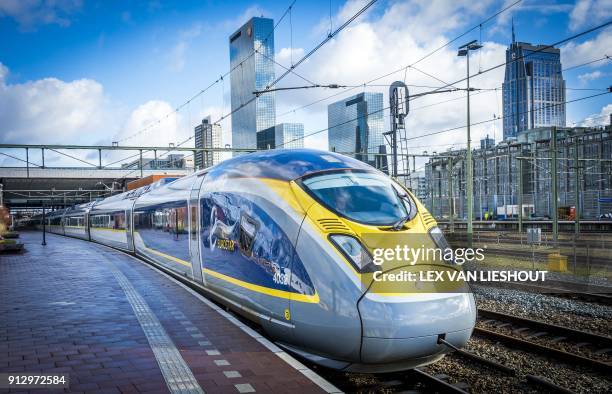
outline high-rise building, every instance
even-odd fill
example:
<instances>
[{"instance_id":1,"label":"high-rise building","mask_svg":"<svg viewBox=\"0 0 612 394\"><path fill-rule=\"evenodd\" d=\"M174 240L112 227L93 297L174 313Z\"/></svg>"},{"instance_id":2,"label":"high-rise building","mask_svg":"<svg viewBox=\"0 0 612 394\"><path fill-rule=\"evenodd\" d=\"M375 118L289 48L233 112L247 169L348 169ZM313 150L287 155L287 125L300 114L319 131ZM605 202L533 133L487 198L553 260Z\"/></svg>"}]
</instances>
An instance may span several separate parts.
<instances>
[{"instance_id":1,"label":"high-rise building","mask_svg":"<svg viewBox=\"0 0 612 394\"><path fill-rule=\"evenodd\" d=\"M480 140L480 148L482 149L486 149L491 148L495 146L495 141L492 137L491 139L487 133L487 136L484 138Z\"/></svg>"},{"instance_id":2,"label":"high-rise building","mask_svg":"<svg viewBox=\"0 0 612 394\"><path fill-rule=\"evenodd\" d=\"M231 86L232 134L232 148L256 149L257 143L256 133L271 127L275 126L275 97L273 92L255 96L252 92L263 90L275 80L274 65L274 25L272 19L254 17L229 37L230 55L230 66L232 70L230 77Z\"/></svg>"},{"instance_id":3,"label":"high-rise building","mask_svg":"<svg viewBox=\"0 0 612 394\"><path fill-rule=\"evenodd\" d=\"M384 135L383 93L363 92L340 101L328 105L328 140L329 150L341 153L349 153L356 158L386 171L387 165L386 156L374 155L380 153L387 153Z\"/></svg>"},{"instance_id":4,"label":"high-rise building","mask_svg":"<svg viewBox=\"0 0 612 394\"><path fill-rule=\"evenodd\" d=\"M200 149L207 148L222 148L222 131L220 125L211 123L211 117L209 116L202 120L202 123L196 126L194 130L195 134L195 147ZM210 167L221 162L221 152L199 151L195 153L195 158L194 163L196 168L199 169Z\"/></svg>"},{"instance_id":5,"label":"high-rise building","mask_svg":"<svg viewBox=\"0 0 612 394\"><path fill-rule=\"evenodd\" d=\"M516 137L520 132L537 127L565 126L566 122L565 97L565 82L562 75L562 69L560 59L560 50L556 48L516 41L513 26L512 35L512 43L506 51L506 60L505 77L503 85L503 132L504 140Z\"/></svg>"},{"instance_id":6,"label":"high-rise building","mask_svg":"<svg viewBox=\"0 0 612 394\"><path fill-rule=\"evenodd\" d=\"M257 150L276 149L286 149L303 148L304 126L300 123L282 123L264 130L257 133Z\"/></svg>"}]
</instances>

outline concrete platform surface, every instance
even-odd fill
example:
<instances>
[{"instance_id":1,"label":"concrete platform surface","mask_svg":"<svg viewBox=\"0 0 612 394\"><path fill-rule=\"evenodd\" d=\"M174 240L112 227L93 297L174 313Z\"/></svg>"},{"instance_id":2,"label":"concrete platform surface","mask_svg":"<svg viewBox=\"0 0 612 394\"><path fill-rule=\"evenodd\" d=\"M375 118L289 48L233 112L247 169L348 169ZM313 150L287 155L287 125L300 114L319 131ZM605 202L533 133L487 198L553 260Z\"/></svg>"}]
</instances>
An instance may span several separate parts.
<instances>
[{"instance_id":1,"label":"concrete platform surface","mask_svg":"<svg viewBox=\"0 0 612 394\"><path fill-rule=\"evenodd\" d=\"M0 373L27 373L68 374L70 387L51 390L32 389L32 392L72 392L121 393L132 392L231 393L260 392L331 392L335 389L282 351L198 294L133 257L98 244L47 233L47 246L41 246L41 232L23 232L20 239L26 244L26 253L14 255L0 255ZM11 393L25 390L12 388Z\"/></svg>"}]
</instances>

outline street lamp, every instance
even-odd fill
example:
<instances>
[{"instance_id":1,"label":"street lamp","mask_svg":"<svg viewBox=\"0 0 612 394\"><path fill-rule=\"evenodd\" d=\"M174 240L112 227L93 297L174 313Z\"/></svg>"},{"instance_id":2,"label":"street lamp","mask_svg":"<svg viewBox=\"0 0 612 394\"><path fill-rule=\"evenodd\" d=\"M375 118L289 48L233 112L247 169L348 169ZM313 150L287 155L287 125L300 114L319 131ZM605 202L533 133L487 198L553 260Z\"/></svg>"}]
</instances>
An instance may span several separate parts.
<instances>
[{"instance_id":1,"label":"street lamp","mask_svg":"<svg viewBox=\"0 0 612 394\"><path fill-rule=\"evenodd\" d=\"M469 52L482 48L482 45L478 44L477 40L474 40L460 47L458 51L458 56L465 56L467 63L467 133L466 169L466 185L467 207L467 237L468 247L472 247L473 231L473 178L472 157L471 146L470 123L470 87L469 80L470 76L469 61Z\"/></svg>"}]
</instances>

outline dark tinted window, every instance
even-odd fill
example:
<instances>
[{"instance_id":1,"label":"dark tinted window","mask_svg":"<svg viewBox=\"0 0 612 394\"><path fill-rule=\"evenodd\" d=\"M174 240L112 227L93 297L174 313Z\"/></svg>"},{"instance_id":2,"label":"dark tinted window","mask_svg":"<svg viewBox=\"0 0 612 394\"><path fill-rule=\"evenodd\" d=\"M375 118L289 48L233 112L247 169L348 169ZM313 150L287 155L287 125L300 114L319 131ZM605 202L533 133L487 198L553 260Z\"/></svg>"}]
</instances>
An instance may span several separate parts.
<instances>
[{"instance_id":1,"label":"dark tinted window","mask_svg":"<svg viewBox=\"0 0 612 394\"><path fill-rule=\"evenodd\" d=\"M391 225L409 215L411 208L411 204L405 204L392 180L382 174L361 172L339 172L335 173L327 173L306 178L302 183L307 190L313 194L329 209L341 215L358 222L376 225Z\"/></svg>"}]
</instances>

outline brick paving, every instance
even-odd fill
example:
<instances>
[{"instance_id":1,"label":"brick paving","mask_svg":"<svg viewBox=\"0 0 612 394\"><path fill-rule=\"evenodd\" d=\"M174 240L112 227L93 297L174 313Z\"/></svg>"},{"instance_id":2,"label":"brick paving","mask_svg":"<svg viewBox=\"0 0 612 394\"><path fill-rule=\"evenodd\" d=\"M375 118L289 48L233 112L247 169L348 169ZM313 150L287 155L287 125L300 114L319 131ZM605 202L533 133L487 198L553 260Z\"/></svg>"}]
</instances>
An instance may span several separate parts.
<instances>
[{"instance_id":1,"label":"brick paving","mask_svg":"<svg viewBox=\"0 0 612 394\"><path fill-rule=\"evenodd\" d=\"M27 251L19 255L0 255L0 373L23 372L68 373L70 377L70 389L56 389L55 392L118 393L141 392L169 392L168 385L145 333L116 275L126 278L138 297L144 301L175 347L204 392L209 393L274 392L322 392L320 388L302 374L184 288L123 253L92 243L55 235L47 235L48 246L40 246L41 233L26 232L21 235Z\"/></svg>"}]
</instances>

